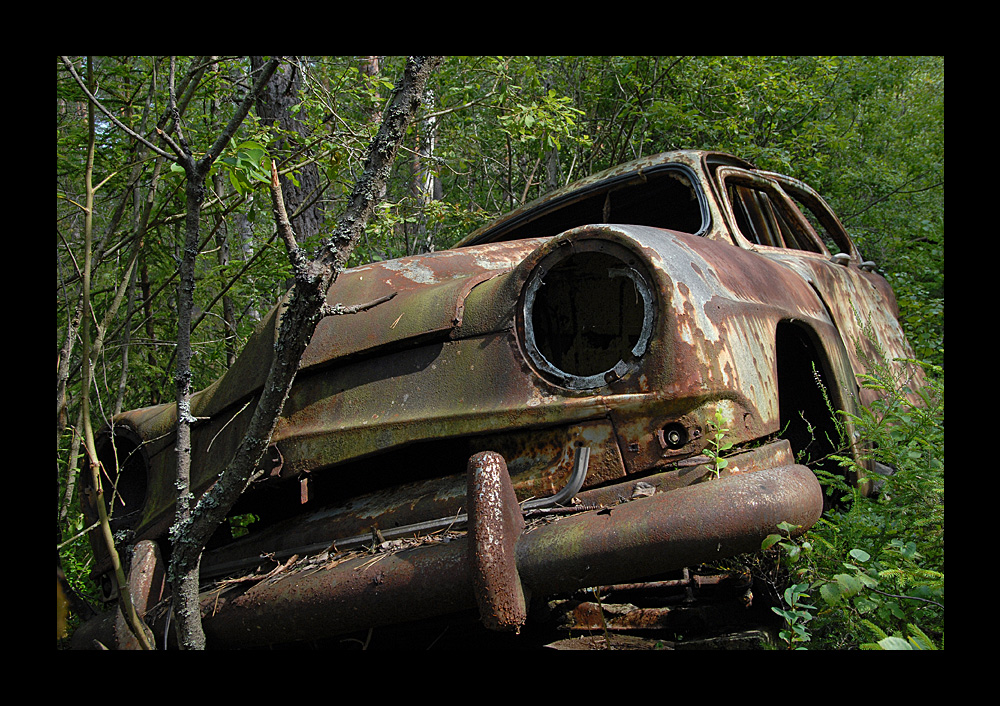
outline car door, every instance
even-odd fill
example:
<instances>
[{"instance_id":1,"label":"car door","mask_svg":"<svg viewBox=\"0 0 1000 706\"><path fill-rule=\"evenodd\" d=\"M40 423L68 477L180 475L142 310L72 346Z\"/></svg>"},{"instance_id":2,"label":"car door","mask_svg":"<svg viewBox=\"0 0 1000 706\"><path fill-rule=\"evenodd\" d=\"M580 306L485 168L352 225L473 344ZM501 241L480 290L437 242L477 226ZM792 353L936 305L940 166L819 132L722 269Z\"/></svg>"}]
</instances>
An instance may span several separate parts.
<instances>
[{"instance_id":1,"label":"car door","mask_svg":"<svg viewBox=\"0 0 1000 706\"><path fill-rule=\"evenodd\" d=\"M727 166L716 169L719 192L726 201L723 210L738 245L785 264L800 274L819 295L841 335L856 376L872 372L875 365L888 364L910 387L920 383L921 374L918 367L896 361L914 358L899 323L896 299L887 281L875 271L874 263L865 261L833 212L816 192L800 181L769 172L758 172ZM861 401L868 405L876 395L862 389Z\"/></svg>"}]
</instances>

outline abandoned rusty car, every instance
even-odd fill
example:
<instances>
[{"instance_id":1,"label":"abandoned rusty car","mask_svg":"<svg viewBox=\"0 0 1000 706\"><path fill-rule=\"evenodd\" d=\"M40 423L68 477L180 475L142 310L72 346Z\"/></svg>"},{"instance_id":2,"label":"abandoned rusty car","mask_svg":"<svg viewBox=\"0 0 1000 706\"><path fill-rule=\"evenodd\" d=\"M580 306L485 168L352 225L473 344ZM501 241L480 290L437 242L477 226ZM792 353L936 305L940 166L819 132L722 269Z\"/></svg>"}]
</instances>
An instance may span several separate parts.
<instances>
[{"instance_id":1,"label":"abandoned rusty car","mask_svg":"<svg viewBox=\"0 0 1000 706\"><path fill-rule=\"evenodd\" d=\"M358 304L395 292L396 297L364 313L323 319L309 344L262 469L231 515L253 520L246 529L223 526L203 553L204 627L211 647L288 643L477 608L482 622L494 630L517 631L525 622L532 599L593 586L636 581L754 549L784 521L807 529L820 517L825 498L807 459L821 459L838 442L829 407L850 412L872 400L858 382L869 358L913 358L897 319L896 297L873 263L865 261L825 201L804 183L720 153L680 151L639 159L560 189L483 227L449 250L368 264L345 271L329 291L329 303ZM105 434L101 453L105 469L119 468L112 526L129 551L133 599L143 613L162 597L168 526L173 522L175 404L123 412ZM197 494L209 487L230 458L251 416L247 408L264 384L276 334L276 306L223 377L193 398L193 481ZM100 539L95 539L96 577L114 598L112 568Z\"/></svg>"}]
</instances>

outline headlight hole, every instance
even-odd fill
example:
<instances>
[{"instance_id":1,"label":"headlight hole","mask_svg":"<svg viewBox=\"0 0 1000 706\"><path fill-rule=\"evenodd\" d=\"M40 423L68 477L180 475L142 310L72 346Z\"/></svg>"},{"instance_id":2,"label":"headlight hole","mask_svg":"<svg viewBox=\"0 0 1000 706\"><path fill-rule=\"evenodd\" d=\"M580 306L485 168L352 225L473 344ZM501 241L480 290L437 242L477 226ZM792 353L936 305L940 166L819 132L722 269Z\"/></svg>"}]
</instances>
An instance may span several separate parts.
<instances>
[{"instance_id":1,"label":"headlight hole","mask_svg":"<svg viewBox=\"0 0 1000 706\"><path fill-rule=\"evenodd\" d=\"M634 361L645 354L651 332L653 315L652 294L645 276L620 253L595 249L563 255L558 252L542 263L529 281L524 302L524 328L528 355L543 374L553 377L558 384L577 389L595 388L624 377L634 366ZM608 250L623 250L606 244Z\"/></svg>"}]
</instances>

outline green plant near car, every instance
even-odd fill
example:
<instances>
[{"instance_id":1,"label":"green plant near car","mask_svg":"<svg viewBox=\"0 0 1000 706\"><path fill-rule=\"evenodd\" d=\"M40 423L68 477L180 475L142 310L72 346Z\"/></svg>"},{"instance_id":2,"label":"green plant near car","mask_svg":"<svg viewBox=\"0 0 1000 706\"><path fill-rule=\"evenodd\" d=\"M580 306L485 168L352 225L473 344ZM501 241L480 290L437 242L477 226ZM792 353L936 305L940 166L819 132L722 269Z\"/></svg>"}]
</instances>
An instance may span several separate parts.
<instances>
[{"instance_id":1,"label":"green plant near car","mask_svg":"<svg viewBox=\"0 0 1000 706\"><path fill-rule=\"evenodd\" d=\"M801 648L807 643L817 648L906 649L943 649L944 619L944 508L943 369L928 365L928 386L918 391L919 405L884 367L875 366L862 384L885 393L883 398L849 418L865 444L867 457L892 473L879 481L883 484L877 497L867 498L831 476L822 481L849 496L849 502L829 510L819 522L798 539L790 537L795 527L784 523L762 543L762 549L777 555L777 561L787 577L781 605L772 609L786 621L780 636L789 648ZM858 471L856 458L836 456L846 471Z\"/></svg>"},{"instance_id":2,"label":"green plant near car","mask_svg":"<svg viewBox=\"0 0 1000 706\"><path fill-rule=\"evenodd\" d=\"M728 465L728 461L722 456L723 452L733 448L733 442L725 440L729 430L726 424L726 420L721 408L716 408L714 420L709 423L709 430L708 443L703 452L711 461L711 470L717 479L720 475L722 470Z\"/></svg>"}]
</instances>

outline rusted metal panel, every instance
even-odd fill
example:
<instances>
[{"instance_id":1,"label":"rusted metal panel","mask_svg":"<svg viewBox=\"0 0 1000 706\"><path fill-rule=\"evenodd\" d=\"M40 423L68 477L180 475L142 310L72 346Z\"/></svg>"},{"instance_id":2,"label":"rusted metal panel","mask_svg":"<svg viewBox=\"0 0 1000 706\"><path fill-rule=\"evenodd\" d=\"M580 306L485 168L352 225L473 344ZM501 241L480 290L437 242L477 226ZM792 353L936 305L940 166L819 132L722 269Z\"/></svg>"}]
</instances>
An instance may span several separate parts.
<instances>
[{"instance_id":1,"label":"rusted metal panel","mask_svg":"<svg viewBox=\"0 0 1000 706\"><path fill-rule=\"evenodd\" d=\"M358 545L358 538L367 539L371 528L378 528L386 538L407 537L464 524L467 510L467 480L464 473L397 485L393 489L353 497L303 512L256 533L207 552L202 560L202 574L207 577L222 576L261 565L260 548L266 545L273 566L293 555L316 553L328 548L343 549ZM468 453L475 455L494 448L505 461L517 501L527 508L570 501L584 485L621 478L624 472L610 423L593 422L577 426L532 430L518 434L477 437L469 444ZM580 468L580 453L586 449L586 467Z\"/></svg>"},{"instance_id":2,"label":"rusted metal panel","mask_svg":"<svg viewBox=\"0 0 1000 706\"><path fill-rule=\"evenodd\" d=\"M446 337L449 332L462 324L465 299L473 287L515 266L538 243L527 241L510 247L488 244L474 249L445 251L360 266L344 272L331 287L327 297L328 304L356 305L366 303L395 292L393 299L357 316L327 317L319 323L302 358L301 371L397 346L406 341ZM268 314L231 369L207 390L192 397L192 411L198 416L211 416L247 397L263 386L272 358L283 301Z\"/></svg>"},{"instance_id":3,"label":"rusted metal panel","mask_svg":"<svg viewBox=\"0 0 1000 706\"><path fill-rule=\"evenodd\" d=\"M734 213L734 207L728 198L721 198L725 220L736 241L743 247L789 268L815 291L828 311L837 331L835 346L843 348L855 376L860 377L871 371L875 365L898 369L902 383L917 387L923 384L922 368L905 362L913 359L913 352L898 323L898 306L893 293L885 279L874 271L874 263L863 261L855 244L847 234L839 220L822 198L801 181L769 172L753 172L743 168L721 167L714 174L724 193L726 183L749 184L767 194L767 202L788 214L788 228L798 233L797 238L809 240L809 250L750 243ZM826 235L825 241L788 195L786 189L808 209ZM859 396L863 404L870 404L876 397L876 392L855 386L851 393Z\"/></svg>"},{"instance_id":4,"label":"rusted metal panel","mask_svg":"<svg viewBox=\"0 0 1000 706\"><path fill-rule=\"evenodd\" d=\"M421 439L481 435L498 428L519 429L607 417L613 419L627 468L642 472L663 455L654 434L672 421L695 415L690 427L703 429L719 408L726 413L735 443L778 431L777 391L771 353L776 323L789 317L811 323L817 330L832 329L830 317L815 293L795 288L793 272L764 260L756 272L769 286L756 288L746 283L747 272L732 247L684 235L649 228L608 226L578 230L543 246L531 261L542 260L567 240L570 249L590 240L618 242L646 256L659 310L648 347L635 374L624 376L595 394L574 395L527 372L520 342L524 332L507 330L485 336L431 344L340 366L317 375L304 374L290 396L273 440L282 453L284 475L327 466ZM699 453L706 439L690 436L695 442L675 455ZM701 273L681 281L685 271ZM521 267L505 276L519 277Z\"/></svg>"}]
</instances>

